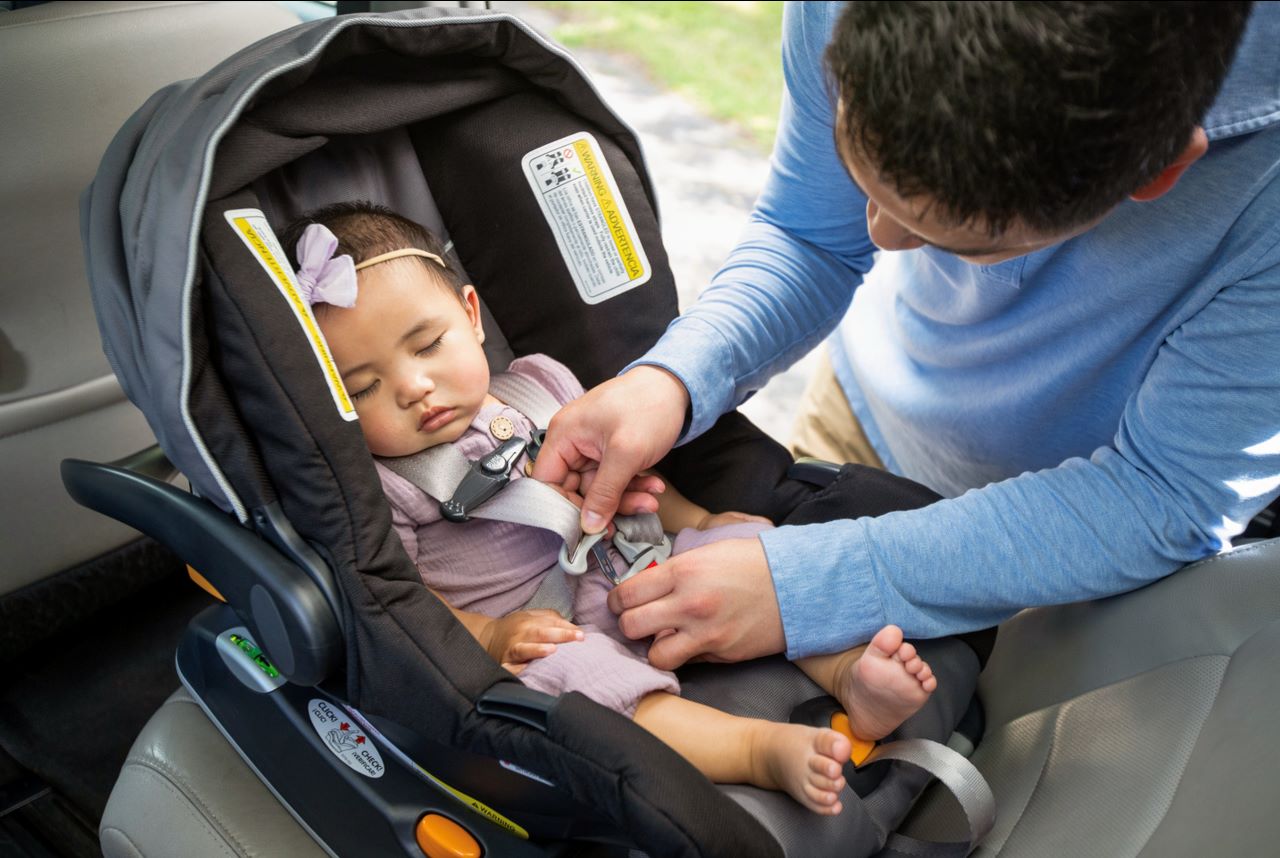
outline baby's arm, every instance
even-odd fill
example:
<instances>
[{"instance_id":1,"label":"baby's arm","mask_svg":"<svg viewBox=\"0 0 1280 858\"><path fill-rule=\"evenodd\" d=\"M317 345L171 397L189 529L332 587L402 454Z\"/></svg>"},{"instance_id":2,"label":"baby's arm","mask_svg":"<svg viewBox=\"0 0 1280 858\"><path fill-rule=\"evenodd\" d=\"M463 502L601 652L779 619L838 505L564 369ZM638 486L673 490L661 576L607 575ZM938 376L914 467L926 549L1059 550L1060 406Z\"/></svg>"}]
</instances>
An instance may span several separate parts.
<instances>
[{"instance_id":1,"label":"baby's arm","mask_svg":"<svg viewBox=\"0 0 1280 858\"><path fill-rule=\"evenodd\" d=\"M549 655L555 651L556 644L583 640L584 633L553 610L546 609L522 610L497 618L455 608L442 598L456 618L500 665L514 674L520 673L529 662Z\"/></svg>"},{"instance_id":2,"label":"baby's arm","mask_svg":"<svg viewBox=\"0 0 1280 858\"><path fill-rule=\"evenodd\" d=\"M686 529L708 530L712 528L734 523L751 522L771 524L767 518L732 511L714 514L682 495L669 481L663 480L666 486L665 490L658 496L658 514L664 530L674 534Z\"/></svg>"}]
</instances>

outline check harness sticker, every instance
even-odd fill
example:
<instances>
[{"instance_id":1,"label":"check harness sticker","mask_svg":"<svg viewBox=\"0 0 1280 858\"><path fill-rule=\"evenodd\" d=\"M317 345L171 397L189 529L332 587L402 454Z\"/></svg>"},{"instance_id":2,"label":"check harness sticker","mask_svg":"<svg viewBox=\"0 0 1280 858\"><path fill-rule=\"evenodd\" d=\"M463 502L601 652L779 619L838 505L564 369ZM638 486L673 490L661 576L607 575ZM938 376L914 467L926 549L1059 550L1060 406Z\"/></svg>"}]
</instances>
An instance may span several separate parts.
<instances>
[{"instance_id":1,"label":"check harness sticker","mask_svg":"<svg viewBox=\"0 0 1280 858\"><path fill-rule=\"evenodd\" d=\"M650 279L652 271L618 187L597 141L590 133L580 132L534 149L522 158L522 167L553 235L566 266L583 300L586 304L597 304L645 283Z\"/></svg>"}]
</instances>

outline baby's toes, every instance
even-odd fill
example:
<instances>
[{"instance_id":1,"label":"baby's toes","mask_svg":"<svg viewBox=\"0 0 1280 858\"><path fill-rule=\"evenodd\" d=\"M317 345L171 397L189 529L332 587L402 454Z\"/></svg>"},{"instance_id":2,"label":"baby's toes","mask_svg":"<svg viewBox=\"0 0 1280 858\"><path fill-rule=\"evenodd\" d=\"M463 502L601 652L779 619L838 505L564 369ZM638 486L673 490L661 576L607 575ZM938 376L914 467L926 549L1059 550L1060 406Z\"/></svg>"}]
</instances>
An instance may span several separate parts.
<instances>
[{"instance_id":1,"label":"baby's toes","mask_svg":"<svg viewBox=\"0 0 1280 858\"><path fill-rule=\"evenodd\" d=\"M838 794L845 786L845 781L843 777L831 778L818 774L812 774L810 778L809 783L817 790L834 794Z\"/></svg>"},{"instance_id":2,"label":"baby's toes","mask_svg":"<svg viewBox=\"0 0 1280 858\"><path fill-rule=\"evenodd\" d=\"M916 657L917 653L916 649L913 644L907 642L903 642L896 652L894 657L901 662L905 663Z\"/></svg>"},{"instance_id":3,"label":"baby's toes","mask_svg":"<svg viewBox=\"0 0 1280 858\"><path fill-rule=\"evenodd\" d=\"M835 791L821 789L811 784L805 784L803 790L809 809L823 815L834 815L839 813L842 807Z\"/></svg>"},{"instance_id":4,"label":"baby's toes","mask_svg":"<svg viewBox=\"0 0 1280 858\"><path fill-rule=\"evenodd\" d=\"M814 743L814 749L818 755L811 760L811 768L820 760L825 759L834 764L834 770L827 766L827 770L832 772L831 776L835 777L839 774L845 761L849 760L852 753L852 744L846 736L834 730L827 730L823 729L819 734ZM821 771L815 767L814 771Z\"/></svg>"},{"instance_id":5,"label":"baby's toes","mask_svg":"<svg viewBox=\"0 0 1280 858\"><path fill-rule=\"evenodd\" d=\"M907 673L918 677L919 672L926 664L922 659L917 656L908 660L903 663L904 668Z\"/></svg>"}]
</instances>

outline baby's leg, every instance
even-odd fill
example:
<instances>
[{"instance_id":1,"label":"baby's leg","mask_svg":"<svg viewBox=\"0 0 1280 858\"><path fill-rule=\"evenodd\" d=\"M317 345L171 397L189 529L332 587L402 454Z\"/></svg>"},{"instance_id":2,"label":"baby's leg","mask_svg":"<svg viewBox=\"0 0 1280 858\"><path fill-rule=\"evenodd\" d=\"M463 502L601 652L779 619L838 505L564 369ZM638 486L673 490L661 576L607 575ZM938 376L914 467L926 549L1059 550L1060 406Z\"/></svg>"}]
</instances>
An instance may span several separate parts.
<instances>
[{"instance_id":1,"label":"baby's leg","mask_svg":"<svg viewBox=\"0 0 1280 858\"><path fill-rule=\"evenodd\" d=\"M861 739L877 740L889 734L922 706L938 684L930 668L917 654L913 644L904 642L902 630L890 624L881 629L868 645L832 655L811 657L794 662L814 681L840 701L848 716L853 734Z\"/></svg>"},{"instance_id":2,"label":"baby's leg","mask_svg":"<svg viewBox=\"0 0 1280 858\"><path fill-rule=\"evenodd\" d=\"M633 720L677 751L711 780L718 783L749 783L762 788L785 791L801 804L818 814L835 815L842 809L837 797L845 782L840 771L852 752L848 738L833 730L740 717L661 691L643 697L636 710Z\"/></svg>"}]
</instances>

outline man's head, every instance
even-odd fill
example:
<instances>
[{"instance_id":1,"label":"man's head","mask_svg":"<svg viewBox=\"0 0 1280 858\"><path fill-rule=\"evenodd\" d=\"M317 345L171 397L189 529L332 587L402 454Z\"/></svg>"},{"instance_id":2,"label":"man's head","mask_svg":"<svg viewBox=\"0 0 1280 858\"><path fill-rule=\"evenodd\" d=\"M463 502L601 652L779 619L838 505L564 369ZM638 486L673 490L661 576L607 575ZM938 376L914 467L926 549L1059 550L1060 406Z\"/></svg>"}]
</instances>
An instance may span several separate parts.
<instances>
[{"instance_id":1,"label":"man's head","mask_svg":"<svg viewBox=\"0 0 1280 858\"><path fill-rule=\"evenodd\" d=\"M836 139L839 154L870 199L868 219L873 239L890 250L931 244L978 262L992 262L1040 249L1088 229L1125 198L1153 199L1166 192L1208 146L1199 122L1220 88L1248 18L1249 2L973 2L851 2L837 24L826 56L838 100Z\"/></svg>"}]
</instances>

